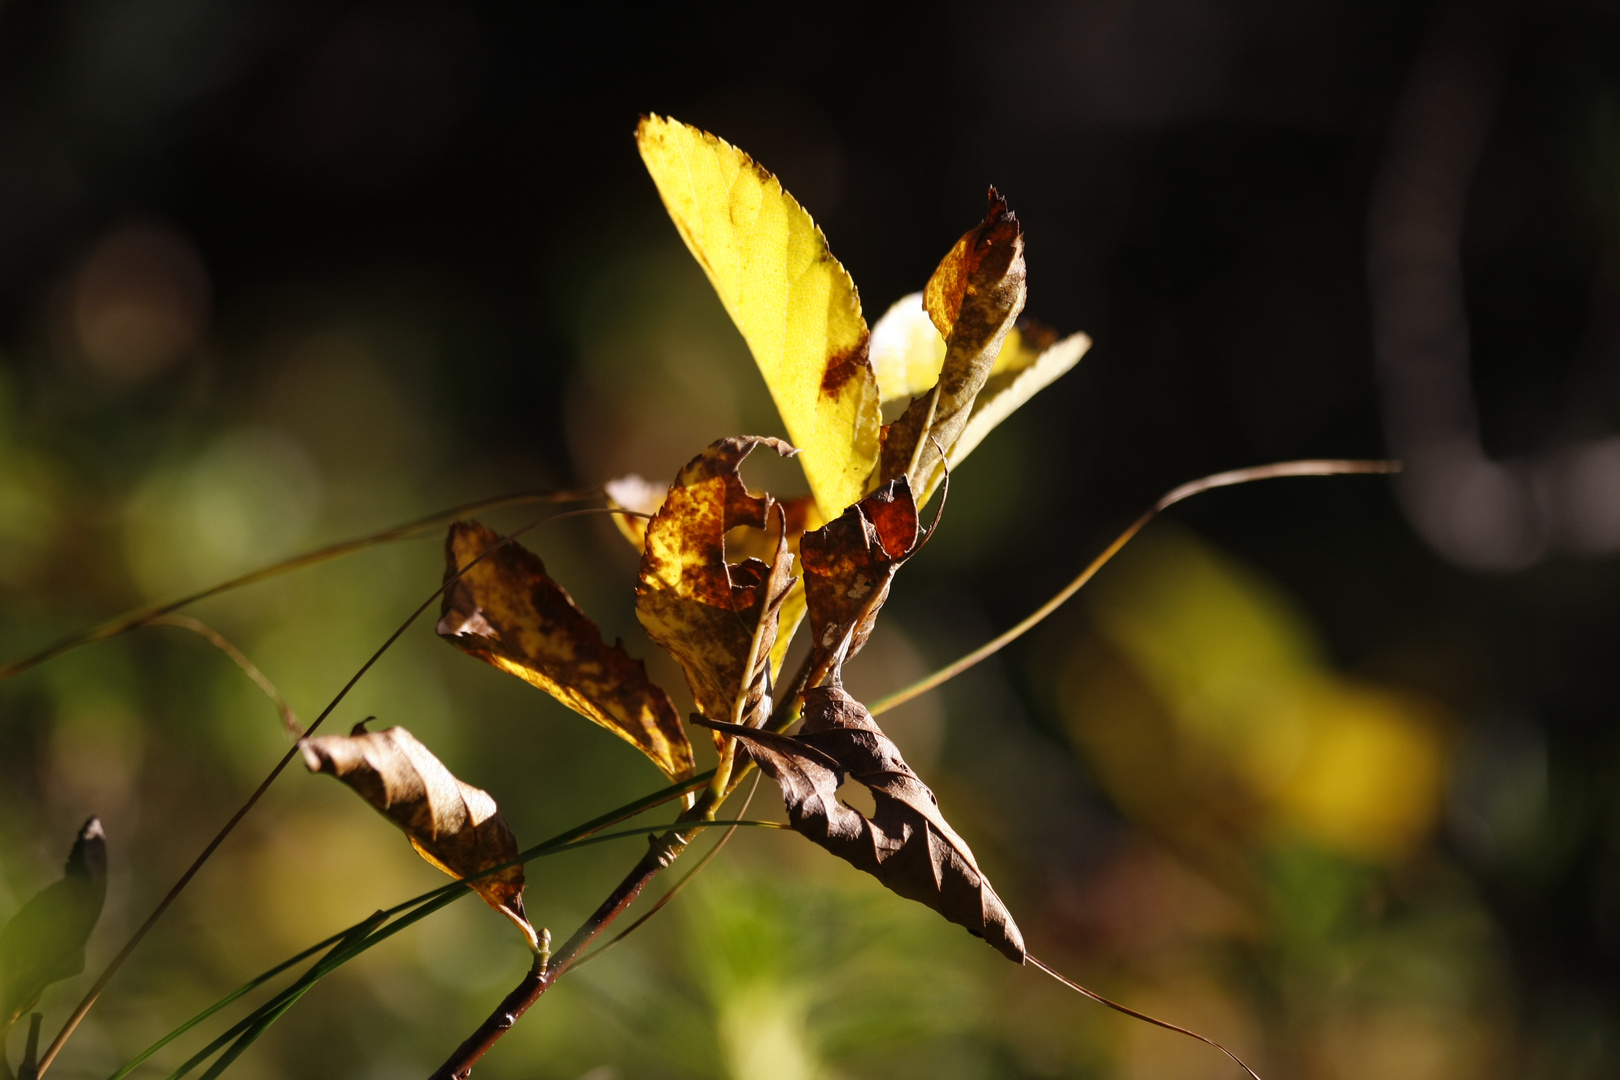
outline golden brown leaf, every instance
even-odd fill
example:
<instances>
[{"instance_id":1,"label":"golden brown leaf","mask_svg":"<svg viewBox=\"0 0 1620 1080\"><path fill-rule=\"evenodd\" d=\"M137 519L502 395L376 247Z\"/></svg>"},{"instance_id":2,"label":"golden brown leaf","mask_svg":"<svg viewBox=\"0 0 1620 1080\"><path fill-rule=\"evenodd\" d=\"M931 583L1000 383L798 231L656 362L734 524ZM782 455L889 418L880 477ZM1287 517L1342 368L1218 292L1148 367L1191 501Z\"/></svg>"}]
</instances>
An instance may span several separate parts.
<instances>
[{"instance_id":1,"label":"golden brown leaf","mask_svg":"<svg viewBox=\"0 0 1620 1080\"><path fill-rule=\"evenodd\" d=\"M64 867L63 878L37 893L0 930L0 1055L3 1055L4 1036L17 1019L34 1007L45 987L83 971L85 946L101 912L106 892L107 852L103 828L98 818L92 817L82 827Z\"/></svg>"},{"instance_id":2,"label":"golden brown leaf","mask_svg":"<svg viewBox=\"0 0 1620 1080\"><path fill-rule=\"evenodd\" d=\"M897 894L921 902L982 938L1015 962L1023 963L1025 952L1022 936L1010 914L978 866L968 846L945 821L934 796L859 702L834 685L808 690L800 735L790 736L699 721L738 739L759 767L779 784L793 829L876 878ZM837 792L846 772L872 792L874 815L868 818L839 800Z\"/></svg>"},{"instance_id":3,"label":"golden brown leaf","mask_svg":"<svg viewBox=\"0 0 1620 1080\"><path fill-rule=\"evenodd\" d=\"M866 642L896 570L917 549L920 539L917 510L904 476L891 481L821 529L805 534L801 542L801 555L812 636L812 663L818 669L836 653L841 661L855 655Z\"/></svg>"},{"instance_id":4,"label":"golden brown leaf","mask_svg":"<svg viewBox=\"0 0 1620 1080\"><path fill-rule=\"evenodd\" d=\"M352 735L313 736L298 743L310 772L328 772L344 782L403 830L414 848L427 861L455 878L468 878L518 857L518 843L491 795L458 779L421 743L401 726L367 734L360 725ZM532 949L538 949L538 938L525 913L522 897L525 881L521 863L476 880L470 884L489 905L512 920L524 934Z\"/></svg>"},{"instance_id":5,"label":"golden brown leaf","mask_svg":"<svg viewBox=\"0 0 1620 1080\"><path fill-rule=\"evenodd\" d=\"M552 694L560 702L636 746L672 779L683 779L693 774L692 747L668 694L649 680L643 662L629 656L620 641L608 646L597 626L574 604L568 593L547 574L542 559L514 542L497 549L457 579L445 593L438 633L455 646ZM451 576L502 541L500 535L475 522L457 522L451 526L446 543L446 577Z\"/></svg>"},{"instance_id":6,"label":"golden brown leaf","mask_svg":"<svg viewBox=\"0 0 1620 1080\"><path fill-rule=\"evenodd\" d=\"M761 722L767 711L771 653L776 641L781 607L793 582L786 539L785 512L768 496L748 493L737 470L748 453L761 443L788 457L795 450L779 440L752 436L718 440L685 466L677 476L662 507L649 524L637 589L637 615L649 634L682 665L699 711L710 718L742 723ZM770 563L752 557L731 565L725 559L726 532L741 526L764 530L768 523L775 534Z\"/></svg>"},{"instance_id":7,"label":"golden brown leaf","mask_svg":"<svg viewBox=\"0 0 1620 1080\"><path fill-rule=\"evenodd\" d=\"M924 292L924 306L948 346L938 380L931 392L915 399L897 420L883 428L879 480L884 482L903 475L909 479L914 490L929 491L941 466L941 453L948 453L967 424L973 403L984 386L1006 336L1023 307L1026 295L1022 232L1017 221L995 189L990 188L987 218L959 240L936 269Z\"/></svg>"}]
</instances>

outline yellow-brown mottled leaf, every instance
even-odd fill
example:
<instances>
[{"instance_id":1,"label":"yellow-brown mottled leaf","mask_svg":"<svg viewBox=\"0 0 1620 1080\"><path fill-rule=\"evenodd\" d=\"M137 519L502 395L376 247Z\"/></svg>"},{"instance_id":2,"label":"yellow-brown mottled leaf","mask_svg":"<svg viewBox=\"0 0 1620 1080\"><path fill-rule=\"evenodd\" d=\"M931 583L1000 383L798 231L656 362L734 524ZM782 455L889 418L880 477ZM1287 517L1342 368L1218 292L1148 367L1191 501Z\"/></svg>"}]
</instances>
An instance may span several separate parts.
<instances>
[{"instance_id":1,"label":"yellow-brown mottled leaf","mask_svg":"<svg viewBox=\"0 0 1620 1080\"><path fill-rule=\"evenodd\" d=\"M313 736L298 744L310 772L327 772L341 780L404 831L411 844L424 859L455 878L467 878L518 858L518 842L489 794L458 779L406 729L398 726L370 734L357 727L354 734ZM525 881L521 863L498 871L470 883L484 900L520 927L532 949L538 949L538 938L525 913L522 897Z\"/></svg>"},{"instance_id":2,"label":"yellow-brown mottled leaf","mask_svg":"<svg viewBox=\"0 0 1620 1080\"><path fill-rule=\"evenodd\" d=\"M672 779L683 779L694 773L692 747L668 694L649 680L643 662L629 656L620 641L608 646L595 623L576 606L567 592L547 574L542 559L514 542L500 547L459 577L445 593L437 632L453 645L550 693L560 702L636 746ZM451 525L446 544L446 577L451 576L500 543L502 536L475 522L458 522Z\"/></svg>"},{"instance_id":3,"label":"yellow-brown mottled leaf","mask_svg":"<svg viewBox=\"0 0 1620 1080\"><path fill-rule=\"evenodd\" d=\"M35 894L0 930L0 1054L3 1050L5 1035L17 1019L30 1011L50 984L79 974L84 966L86 943L102 912L107 880L107 848L100 819L92 817L85 823L71 849L61 879Z\"/></svg>"},{"instance_id":4,"label":"yellow-brown mottled leaf","mask_svg":"<svg viewBox=\"0 0 1620 1080\"><path fill-rule=\"evenodd\" d=\"M738 739L760 768L779 784L793 829L877 879L897 894L924 904L983 939L1018 964L1024 962L1024 943L1015 921L979 867L967 843L946 823L933 793L907 764L893 742L882 732L865 707L834 685L807 690L801 730L795 737L704 721L704 725ZM836 793L846 773L870 791L875 809L870 819L842 801Z\"/></svg>"},{"instance_id":5,"label":"yellow-brown mottled leaf","mask_svg":"<svg viewBox=\"0 0 1620 1080\"><path fill-rule=\"evenodd\" d=\"M761 443L788 457L794 449L778 440L758 437L735 437L717 441L680 470L661 508L649 524L637 588L637 616L652 638L681 664L699 711L708 717L741 723L760 723L768 711L769 662L778 632L780 609L793 582L786 540L785 513L769 496L749 493L737 470L748 453ZM741 526L770 530L770 563L751 557L733 565L726 561L726 533Z\"/></svg>"},{"instance_id":6,"label":"yellow-brown mottled leaf","mask_svg":"<svg viewBox=\"0 0 1620 1080\"><path fill-rule=\"evenodd\" d=\"M1017 221L993 187L986 219L963 236L942 261L924 291L923 304L947 346L938 381L930 392L915 399L901 416L883 429L879 483L905 475L915 491L931 491L933 477L968 422L973 404L986 382L1007 334L1022 309L1026 295L1022 232Z\"/></svg>"},{"instance_id":7,"label":"yellow-brown mottled leaf","mask_svg":"<svg viewBox=\"0 0 1620 1080\"><path fill-rule=\"evenodd\" d=\"M819 228L776 178L739 149L706 132L669 118L645 117L636 130L639 150L673 221L748 344L793 441L803 452L802 464L824 518L831 519L862 496L878 457L879 412L876 386L868 359L869 336L853 281L831 253Z\"/></svg>"}]
</instances>

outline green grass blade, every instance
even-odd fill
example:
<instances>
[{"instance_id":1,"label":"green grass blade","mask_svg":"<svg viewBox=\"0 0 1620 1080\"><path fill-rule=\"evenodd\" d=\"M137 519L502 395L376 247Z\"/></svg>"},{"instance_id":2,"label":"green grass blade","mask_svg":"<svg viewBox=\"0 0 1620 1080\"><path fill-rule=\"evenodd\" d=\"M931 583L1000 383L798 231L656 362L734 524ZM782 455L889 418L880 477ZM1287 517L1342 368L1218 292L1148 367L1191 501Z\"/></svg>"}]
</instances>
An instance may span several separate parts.
<instances>
[{"instance_id":1,"label":"green grass blade","mask_svg":"<svg viewBox=\"0 0 1620 1080\"><path fill-rule=\"evenodd\" d=\"M378 916L373 916L330 936L253 978L160 1038L110 1076L107 1080L123 1080L158 1051L264 983L322 949L344 941L363 928L374 925ZM713 776L712 770L666 787L567 830L520 853L518 861L525 862L563 850L595 832L659 806L705 785ZM368 939L359 952L467 893L465 882L456 881L408 900L381 913L386 919L420 905L432 905L410 919L398 921ZM266 1010L280 1002L288 991L284 991L232 1027L168 1078L177 1080L228 1042L246 1032ZM494 874L511 864L502 864L484 872Z\"/></svg>"}]
</instances>

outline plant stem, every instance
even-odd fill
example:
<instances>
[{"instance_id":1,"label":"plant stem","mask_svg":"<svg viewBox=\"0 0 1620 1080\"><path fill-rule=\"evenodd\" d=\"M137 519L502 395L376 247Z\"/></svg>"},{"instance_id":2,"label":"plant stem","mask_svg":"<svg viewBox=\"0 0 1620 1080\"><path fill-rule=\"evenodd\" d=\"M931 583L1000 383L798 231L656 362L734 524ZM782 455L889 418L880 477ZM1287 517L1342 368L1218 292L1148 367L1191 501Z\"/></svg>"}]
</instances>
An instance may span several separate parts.
<instances>
[{"instance_id":1,"label":"plant stem","mask_svg":"<svg viewBox=\"0 0 1620 1080\"><path fill-rule=\"evenodd\" d=\"M476 1063L556 981L600 934L635 900L650 881L677 859L688 843L689 833L677 827L653 841L647 853L596 910L552 956L550 964L542 967L538 958L524 978L499 1004L485 1020L432 1075L431 1080L466 1080Z\"/></svg>"},{"instance_id":2,"label":"plant stem","mask_svg":"<svg viewBox=\"0 0 1620 1080\"><path fill-rule=\"evenodd\" d=\"M1002 649L1042 621L1076 593L1139 532L1163 510L1189 497L1213 489L1275 478L1391 473L1400 471L1400 463L1391 461L1303 460L1265 465L1219 473L1186 483L1168 492L1124 531L1073 580L1032 614L1002 634L943 668L868 705L868 712L876 716L913 699L946 682Z\"/></svg>"}]
</instances>

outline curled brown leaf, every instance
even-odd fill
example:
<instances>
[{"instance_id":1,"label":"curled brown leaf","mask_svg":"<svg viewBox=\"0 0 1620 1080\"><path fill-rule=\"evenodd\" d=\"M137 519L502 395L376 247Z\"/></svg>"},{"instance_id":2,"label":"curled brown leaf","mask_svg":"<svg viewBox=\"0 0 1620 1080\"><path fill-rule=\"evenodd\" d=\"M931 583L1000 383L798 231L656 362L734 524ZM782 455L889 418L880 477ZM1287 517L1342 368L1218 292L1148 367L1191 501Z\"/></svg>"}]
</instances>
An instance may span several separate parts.
<instances>
[{"instance_id":1,"label":"curled brown leaf","mask_svg":"<svg viewBox=\"0 0 1620 1080\"><path fill-rule=\"evenodd\" d=\"M420 742L401 726L368 733L358 726L352 735L312 736L298 744L310 771L332 773L403 830L418 855L453 877L466 879L518 858L517 840L489 793L460 781ZM539 939L526 916L522 896L526 880L521 863L479 878L470 885L490 906L512 920L523 933L531 949L539 949Z\"/></svg>"},{"instance_id":2,"label":"curled brown leaf","mask_svg":"<svg viewBox=\"0 0 1620 1080\"><path fill-rule=\"evenodd\" d=\"M821 671L856 654L865 644L897 568L917 550L920 538L918 515L907 479L900 477L890 481L822 528L805 534L801 542L801 555L812 636L812 670Z\"/></svg>"},{"instance_id":3,"label":"curled brown leaf","mask_svg":"<svg viewBox=\"0 0 1620 1080\"><path fill-rule=\"evenodd\" d=\"M541 558L514 542L499 548L459 577L445 593L437 633L451 644L550 693L560 702L636 746L673 780L692 776L694 765L691 744L668 695L649 679L643 662L629 656L620 641L608 646L596 624L576 606L567 592L548 574ZM457 522L451 526L446 543L446 577L450 577L500 543L502 536L476 522Z\"/></svg>"},{"instance_id":4,"label":"curled brown leaf","mask_svg":"<svg viewBox=\"0 0 1620 1080\"><path fill-rule=\"evenodd\" d=\"M1013 961L1022 963L1026 954L1022 937L1010 913L979 868L970 849L943 818L936 799L862 705L835 685L807 690L801 731L796 737L705 721L698 722L738 739L753 760L780 785L792 828L880 881L893 892L926 905L985 940ZM845 773L868 788L875 803L871 819L839 800L837 792Z\"/></svg>"},{"instance_id":5,"label":"curled brown leaf","mask_svg":"<svg viewBox=\"0 0 1620 1080\"><path fill-rule=\"evenodd\" d=\"M996 362L1004 339L1024 306L1026 296L1024 246L1020 225L999 193L991 187L987 217L958 241L934 272L924 292L924 306L948 346L938 380L931 391L915 399L899 418L883 428L878 482L907 476L914 491L931 491L944 453L949 453L967 423L973 405Z\"/></svg>"},{"instance_id":6,"label":"curled brown leaf","mask_svg":"<svg viewBox=\"0 0 1620 1080\"><path fill-rule=\"evenodd\" d=\"M762 723L768 708L771 656L777 641L781 610L793 582L784 510L768 496L749 493L737 470L748 453L761 443L788 457L795 450L779 440L760 437L735 437L716 441L681 470L648 528L637 588L637 616L652 638L681 664L699 711L712 719L747 724ZM740 526L768 529L770 562L751 557L733 565L726 561L726 533Z\"/></svg>"}]
</instances>

